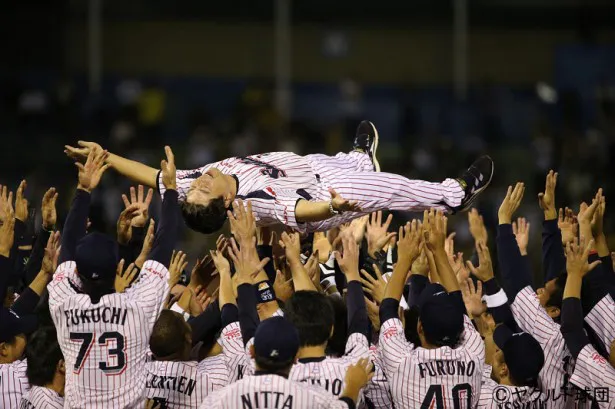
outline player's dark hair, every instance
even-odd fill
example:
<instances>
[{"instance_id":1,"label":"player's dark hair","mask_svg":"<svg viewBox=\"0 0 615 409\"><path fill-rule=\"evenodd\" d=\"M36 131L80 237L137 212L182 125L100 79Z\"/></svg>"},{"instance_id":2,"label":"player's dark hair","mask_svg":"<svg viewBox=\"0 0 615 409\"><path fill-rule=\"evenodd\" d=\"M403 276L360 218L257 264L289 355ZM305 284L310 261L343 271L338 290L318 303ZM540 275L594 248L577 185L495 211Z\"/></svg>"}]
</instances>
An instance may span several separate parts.
<instances>
[{"instance_id":1,"label":"player's dark hair","mask_svg":"<svg viewBox=\"0 0 615 409\"><path fill-rule=\"evenodd\" d=\"M199 204L189 203L185 201L180 202L181 213L186 224L192 230L205 234L210 234L220 230L223 226L227 218L227 208L225 207L224 200L220 197L211 200L207 206Z\"/></svg>"},{"instance_id":2,"label":"player's dark hair","mask_svg":"<svg viewBox=\"0 0 615 409\"><path fill-rule=\"evenodd\" d=\"M59 362L64 359L57 339L57 335L55 327L46 326L38 329L30 338L26 346L25 355L27 359L27 377L31 385L44 386L52 382Z\"/></svg>"},{"instance_id":3,"label":"player's dark hair","mask_svg":"<svg viewBox=\"0 0 615 409\"><path fill-rule=\"evenodd\" d=\"M115 292L114 285L114 278L107 280L103 279L99 280L91 280L83 276L79 276L82 282L81 289L85 294L89 295L93 304L97 304L104 295L111 294Z\"/></svg>"},{"instance_id":4,"label":"player's dark hair","mask_svg":"<svg viewBox=\"0 0 615 409\"><path fill-rule=\"evenodd\" d=\"M334 311L334 329L327 346L327 356L343 356L345 353L346 344L348 336L348 324L347 307L345 302L341 297L332 295L327 297Z\"/></svg>"},{"instance_id":5,"label":"player's dark hair","mask_svg":"<svg viewBox=\"0 0 615 409\"><path fill-rule=\"evenodd\" d=\"M412 306L412 307L404 311L404 334L407 341L410 342L416 346L421 346L420 336L418 335L417 326L419 320L420 312L418 306Z\"/></svg>"},{"instance_id":6,"label":"player's dark hair","mask_svg":"<svg viewBox=\"0 0 615 409\"><path fill-rule=\"evenodd\" d=\"M259 370L276 373L285 374L289 373L294 363L294 357L287 361L281 362L273 361L267 358L256 356L255 355L254 359L257 366Z\"/></svg>"},{"instance_id":7,"label":"player's dark hair","mask_svg":"<svg viewBox=\"0 0 615 409\"><path fill-rule=\"evenodd\" d=\"M311 291L296 291L286 303L285 316L297 329L299 333L300 343L300 347L324 345L329 339L334 322L334 310L326 295Z\"/></svg>"},{"instance_id":8,"label":"player's dark hair","mask_svg":"<svg viewBox=\"0 0 615 409\"><path fill-rule=\"evenodd\" d=\"M565 285L566 285L567 275L566 273L562 273L555 279L554 286L554 291L550 295L545 305L547 307L556 307L561 309L562 305Z\"/></svg>"},{"instance_id":9,"label":"player's dark hair","mask_svg":"<svg viewBox=\"0 0 615 409\"><path fill-rule=\"evenodd\" d=\"M161 359L179 359L186 350L186 334L187 330L185 320L179 313L169 310L162 310L160 315L155 324L150 339L150 349L156 358Z\"/></svg>"}]
</instances>

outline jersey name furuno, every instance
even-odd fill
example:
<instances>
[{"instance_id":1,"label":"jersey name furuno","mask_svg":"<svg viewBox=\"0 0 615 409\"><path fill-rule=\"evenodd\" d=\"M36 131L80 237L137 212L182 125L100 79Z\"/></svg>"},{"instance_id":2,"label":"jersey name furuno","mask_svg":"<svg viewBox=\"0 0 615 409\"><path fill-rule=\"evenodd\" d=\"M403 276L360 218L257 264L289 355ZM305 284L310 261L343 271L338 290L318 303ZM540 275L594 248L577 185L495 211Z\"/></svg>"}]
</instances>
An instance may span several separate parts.
<instances>
[{"instance_id":1,"label":"jersey name furuno","mask_svg":"<svg viewBox=\"0 0 615 409\"><path fill-rule=\"evenodd\" d=\"M230 385L209 395L200 407L202 409L322 409L327 408L338 409L347 409L348 405L342 401L338 400L328 393L319 388L315 388L303 383L297 383L277 375L269 375L248 376Z\"/></svg>"},{"instance_id":2,"label":"jersey name furuno","mask_svg":"<svg viewBox=\"0 0 615 409\"><path fill-rule=\"evenodd\" d=\"M28 393L24 394L20 404L20 409L63 409L64 405L64 398L54 391L45 387L37 386L33 386Z\"/></svg>"},{"instance_id":3,"label":"jersey name furuno","mask_svg":"<svg viewBox=\"0 0 615 409\"><path fill-rule=\"evenodd\" d=\"M19 360L9 364L0 364L0 408L19 408L22 397L30 388L29 382L26 374L27 366L27 361L25 360Z\"/></svg>"},{"instance_id":4,"label":"jersey name furuno","mask_svg":"<svg viewBox=\"0 0 615 409\"><path fill-rule=\"evenodd\" d=\"M169 272L162 264L149 259L144 264L137 280L123 293L115 293L103 296L97 304L93 304L89 296L78 292L80 281L75 270L75 262L69 261L60 265L48 287L50 311L57 330L59 343L65 360L66 370L65 405L69 408L127 408L141 405L145 397L146 379L146 362L152 330L169 290L168 283Z\"/></svg>"},{"instance_id":5,"label":"jersey name furuno","mask_svg":"<svg viewBox=\"0 0 615 409\"><path fill-rule=\"evenodd\" d=\"M478 401L481 387L485 351L482 339L467 316L464 316L464 330L460 344L455 349L444 347L433 349L415 348L405 337L403 327L399 319L389 319L381 327L378 349L382 357L385 373L390 384L392 397L396 408L442 408L446 407L464 409L474 408Z\"/></svg>"}]
</instances>

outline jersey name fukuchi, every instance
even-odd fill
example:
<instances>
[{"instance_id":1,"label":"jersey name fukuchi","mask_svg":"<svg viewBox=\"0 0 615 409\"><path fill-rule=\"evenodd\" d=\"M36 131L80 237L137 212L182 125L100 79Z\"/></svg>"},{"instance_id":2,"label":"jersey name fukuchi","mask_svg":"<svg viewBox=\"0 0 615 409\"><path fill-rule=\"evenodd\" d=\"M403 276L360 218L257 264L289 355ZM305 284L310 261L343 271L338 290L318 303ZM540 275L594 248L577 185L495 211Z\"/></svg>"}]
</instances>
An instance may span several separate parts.
<instances>
[{"instance_id":1,"label":"jersey name fukuchi","mask_svg":"<svg viewBox=\"0 0 615 409\"><path fill-rule=\"evenodd\" d=\"M325 357L314 359L300 359L292 368L289 377L290 380L307 383L311 385L323 388L336 397L339 397L344 389L344 381L347 368L351 365L355 363L360 359L369 357L369 346L367 338L362 334L358 333L354 333L349 336L346 344L345 353L342 357L337 358L333 357Z\"/></svg>"},{"instance_id":2,"label":"jersey name fukuchi","mask_svg":"<svg viewBox=\"0 0 615 409\"><path fill-rule=\"evenodd\" d=\"M93 304L89 296L78 292L80 282L75 269L75 263L71 261L60 264L48 288L50 310L58 335L58 340L66 363L66 408L124 408L142 404L145 396L146 378L146 359L152 330L169 290L168 284L169 272L162 264L149 259L144 264L137 280L123 293L115 293L103 296L97 304Z\"/></svg>"},{"instance_id":3,"label":"jersey name fukuchi","mask_svg":"<svg viewBox=\"0 0 615 409\"><path fill-rule=\"evenodd\" d=\"M167 409L179 408L197 408L209 393L226 385L226 383L220 383L215 373L210 374L202 369L196 361L177 362L169 361L155 361L148 363L147 368L148 373L147 377L146 386L147 397L155 402L160 404Z\"/></svg>"},{"instance_id":4,"label":"jersey name fukuchi","mask_svg":"<svg viewBox=\"0 0 615 409\"><path fill-rule=\"evenodd\" d=\"M32 386L29 392L24 395L19 406L20 409L63 409L64 405L64 398L53 390L39 386Z\"/></svg>"},{"instance_id":5,"label":"jersey name fukuchi","mask_svg":"<svg viewBox=\"0 0 615 409\"><path fill-rule=\"evenodd\" d=\"M414 345L406 340L401 321L397 318L387 320L381 327L378 349L382 357L385 373L389 382L394 403L396 408L474 408L478 401L480 393L485 353L484 342L467 316L464 316L464 330L460 344L455 349L444 347L434 349L414 348Z\"/></svg>"},{"instance_id":6,"label":"jersey name fukuchi","mask_svg":"<svg viewBox=\"0 0 615 409\"><path fill-rule=\"evenodd\" d=\"M0 408L19 408L22 397L30 388L29 382L26 374L27 366L27 360L19 360L9 364L0 364Z\"/></svg>"},{"instance_id":7,"label":"jersey name fukuchi","mask_svg":"<svg viewBox=\"0 0 615 409\"><path fill-rule=\"evenodd\" d=\"M322 389L313 387L304 383L297 383L277 375L266 374L268 375L246 376L241 380L231 384L224 388L209 395L200 407L202 409L323 409L327 408L338 409L347 409L348 405L344 402L337 399Z\"/></svg>"}]
</instances>

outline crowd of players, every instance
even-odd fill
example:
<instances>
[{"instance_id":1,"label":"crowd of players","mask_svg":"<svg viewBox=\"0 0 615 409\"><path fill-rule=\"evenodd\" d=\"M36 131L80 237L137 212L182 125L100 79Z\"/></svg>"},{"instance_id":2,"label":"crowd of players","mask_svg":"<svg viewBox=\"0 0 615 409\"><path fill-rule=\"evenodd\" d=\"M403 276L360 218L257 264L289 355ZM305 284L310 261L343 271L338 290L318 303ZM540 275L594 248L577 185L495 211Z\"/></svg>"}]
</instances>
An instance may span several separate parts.
<instances>
[{"instance_id":1,"label":"crowd of players","mask_svg":"<svg viewBox=\"0 0 615 409\"><path fill-rule=\"evenodd\" d=\"M288 230L257 228L250 206L237 201L229 215L231 237L220 236L215 249L208 250L185 280L186 254L175 249L180 221L173 154L167 147L167 159L161 164L162 214L156 223L147 216L153 192L138 185L122 198L126 206L117 223L117 238L87 231L90 196L106 170L104 151L92 151L85 163L78 163L77 187L64 227L57 232L56 189L49 189L42 200L42 224L30 251L23 250L28 212L25 181L14 194L4 185L0 192L0 294L4 301L0 313L0 408L330 408L615 408L615 357L611 344L615 338L614 303L610 290L615 278L603 226L606 203L600 189L589 204L582 203L576 214L568 208L557 211L555 197L557 173L550 172L538 202L544 212L542 251L545 286L534 291L528 252L529 223L515 215L525 195L523 182L510 187L499 209L497 234L489 234L476 210L467 213L476 250L470 258L455 252L445 215L434 210L391 233L392 215L384 219L379 211L327 232L304 235ZM491 259L489 247L497 249L497 260Z\"/></svg>"}]
</instances>

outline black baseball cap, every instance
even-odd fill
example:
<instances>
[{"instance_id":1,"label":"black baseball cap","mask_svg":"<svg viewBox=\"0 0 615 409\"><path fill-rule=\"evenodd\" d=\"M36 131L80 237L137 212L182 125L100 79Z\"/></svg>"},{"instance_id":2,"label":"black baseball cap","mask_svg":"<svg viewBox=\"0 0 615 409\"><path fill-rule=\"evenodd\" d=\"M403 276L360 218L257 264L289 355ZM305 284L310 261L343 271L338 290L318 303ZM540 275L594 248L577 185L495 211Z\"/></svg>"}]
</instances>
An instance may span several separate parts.
<instances>
[{"instance_id":1,"label":"black baseball cap","mask_svg":"<svg viewBox=\"0 0 615 409\"><path fill-rule=\"evenodd\" d=\"M528 333L524 332L514 333L507 325L499 325L495 330L493 336L494 342L503 353L505 362L511 376L515 381L528 386L532 386L536 385L541 370L544 364L544 353L541 346L537 340Z\"/></svg>"},{"instance_id":2,"label":"black baseball cap","mask_svg":"<svg viewBox=\"0 0 615 409\"><path fill-rule=\"evenodd\" d=\"M97 232L88 234L78 241L74 258L76 265L78 274L87 279L95 281L110 280L114 279L119 259L119 250L116 241L112 238L104 234Z\"/></svg>"},{"instance_id":3,"label":"black baseball cap","mask_svg":"<svg viewBox=\"0 0 615 409\"><path fill-rule=\"evenodd\" d=\"M12 341L16 335L23 334L27 335L35 331L38 325L36 315L20 316L12 310L4 307L0 307L0 343Z\"/></svg>"},{"instance_id":4,"label":"black baseball cap","mask_svg":"<svg viewBox=\"0 0 615 409\"><path fill-rule=\"evenodd\" d=\"M459 298L446 292L443 286L439 284L428 284L424 289L419 297L418 304L420 309L419 318L426 336L430 342L434 343L439 346L452 346L457 343L464 329L464 311L460 303Z\"/></svg>"},{"instance_id":5,"label":"black baseball cap","mask_svg":"<svg viewBox=\"0 0 615 409\"><path fill-rule=\"evenodd\" d=\"M298 331L293 324L283 317L272 317L261 322L257 328L254 338L254 351L256 356L274 362L283 363L290 362L296 357L300 344Z\"/></svg>"}]
</instances>

